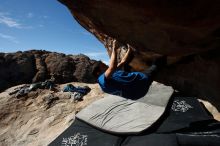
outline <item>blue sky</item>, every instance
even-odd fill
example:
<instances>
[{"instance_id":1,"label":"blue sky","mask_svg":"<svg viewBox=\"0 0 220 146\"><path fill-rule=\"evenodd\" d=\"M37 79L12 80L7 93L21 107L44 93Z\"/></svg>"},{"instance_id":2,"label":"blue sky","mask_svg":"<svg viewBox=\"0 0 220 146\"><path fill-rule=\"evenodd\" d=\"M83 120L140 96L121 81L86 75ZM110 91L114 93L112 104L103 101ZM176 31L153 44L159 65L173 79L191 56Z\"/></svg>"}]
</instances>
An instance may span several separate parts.
<instances>
[{"instance_id":1,"label":"blue sky","mask_svg":"<svg viewBox=\"0 0 220 146\"><path fill-rule=\"evenodd\" d=\"M79 25L72 16L67 8L56 0L1 0L0 5L0 52L10 52L23 51L33 49L39 49L51 51L60 52L67 54L77 54L81 53L86 55L93 59L105 61L103 62L108 63L109 58L106 50L102 44L91 34Z\"/></svg>"}]
</instances>

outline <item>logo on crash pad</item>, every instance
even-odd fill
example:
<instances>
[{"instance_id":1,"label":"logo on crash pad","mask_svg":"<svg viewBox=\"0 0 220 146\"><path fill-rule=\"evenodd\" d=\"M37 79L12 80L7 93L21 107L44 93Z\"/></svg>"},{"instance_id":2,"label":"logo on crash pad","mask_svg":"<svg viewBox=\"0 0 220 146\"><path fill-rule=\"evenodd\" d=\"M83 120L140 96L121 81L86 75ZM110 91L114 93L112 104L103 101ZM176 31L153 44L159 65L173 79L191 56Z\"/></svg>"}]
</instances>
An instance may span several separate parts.
<instances>
[{"instance_id":1,"label":"logo on crash pad","mask_svg":"<svg viewBox=\"0 0 220 146\"><path fill-rule=\"evenodd\" d=\"M88 135L84 135L79 133L78 133L74 134L74 135L67 138L63 138L61 146L86 146L88 141Z\"/></svg>"},{"instance_id":2,"label":"logo on crash pad","mask_svg":"<svg viewBox=\"0 0 220 146\"><path fill-rule=\"evenodd\" d=\"M172 109L173 111L180 112L185 112L189 110L190 108L194 108L192 106L187 103L185 102L187 101L181 100L176 100L173 102Z\"/></svg>"}]
</instances>

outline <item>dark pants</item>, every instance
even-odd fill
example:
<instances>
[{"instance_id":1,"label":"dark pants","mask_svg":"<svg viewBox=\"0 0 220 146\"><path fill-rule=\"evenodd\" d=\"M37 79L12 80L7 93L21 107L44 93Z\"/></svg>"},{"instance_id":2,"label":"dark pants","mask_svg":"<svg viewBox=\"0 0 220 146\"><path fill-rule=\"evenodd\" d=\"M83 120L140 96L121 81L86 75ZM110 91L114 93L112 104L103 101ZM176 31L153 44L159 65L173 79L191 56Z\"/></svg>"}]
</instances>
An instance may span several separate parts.
<instances>
[{"instance_id":1,"label":"dark pants","mask_svg":"<svg viewBox=\"0 0 220 146\"><path fill-rule=\"evenodd\" d=\"M142 72L143 73L149 78L149 87L152 82L153 82L153 78L154 78L156 73L158 70L158 66L156 64L152 64L150 67ZM125 72L130 72L131 68L128 64L125 64L122 68L122 70L127 71Z\"/></svg>"},{"instance_id":2,"label":"dark pants","mask_svg":"<svg viewBox=\"0 0 220 146\"><path fill-rule=\"evenodd\" d=\"M154 64L152 65L147 69L144 71L143 72L144 74L150 78L153 78L155 75L157 71L158 67Z\"/></svg>"}]
</instances>

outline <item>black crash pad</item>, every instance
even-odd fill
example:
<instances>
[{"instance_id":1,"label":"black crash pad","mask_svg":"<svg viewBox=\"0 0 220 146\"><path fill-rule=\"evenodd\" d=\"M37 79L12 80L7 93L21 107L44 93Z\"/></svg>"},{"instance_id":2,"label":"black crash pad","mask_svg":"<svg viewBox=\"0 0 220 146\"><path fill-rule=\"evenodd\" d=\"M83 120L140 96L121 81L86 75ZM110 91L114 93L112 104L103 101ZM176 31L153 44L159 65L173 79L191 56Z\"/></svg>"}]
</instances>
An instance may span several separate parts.
<instances>
[{"instance_id":1,"label":"black crash pad","mask_svg":"<svg viewBox=\"0 0 220 146\"><path fill-rule=\"evenodd\" d=\"M68 128L48 146L146 146L209 146L220 146L220 122L215 121L212 116L209 115L202 105L198 101L195 97L178 96L174 94L167 108L165 113L161 119L157 122L149 129L137 135L123 134L117 135L105 132L92 126L85 123L76 118L73 124Z\"/></svg>"}]
</instances>

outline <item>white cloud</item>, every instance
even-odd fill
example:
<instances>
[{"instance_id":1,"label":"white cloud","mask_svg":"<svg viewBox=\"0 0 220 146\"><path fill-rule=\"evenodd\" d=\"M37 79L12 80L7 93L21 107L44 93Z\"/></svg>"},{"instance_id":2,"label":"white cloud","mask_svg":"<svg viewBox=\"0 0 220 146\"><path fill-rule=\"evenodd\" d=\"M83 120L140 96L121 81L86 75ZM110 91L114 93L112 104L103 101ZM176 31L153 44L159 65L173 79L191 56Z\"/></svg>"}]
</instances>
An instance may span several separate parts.
<instances>
[{"instance_id":1,"label":"white cloud","mask_svg":"<svg viewBox=\"0 0 220 146\"><path fill-rule=\"evenodd\" d=\"M109 65L109 61L104 60L100 60L107 65Z\"/></svg>"},{"instance_id":2,"label":"white cloud","mask_svg":"<svg viewBox=\"0 0 220 146\"><path fill-rule=\"evenodd\" d=\"M88 33L90 32L84 31L80 33L84 34L82 35L90 36L92 34Z\"/></svg>"},{"instance_id":3,"label":"white cloud","mask_svg":"<svg viewBox=\"0 0 220 146\"><path fill-rule=\"evenodd\" d=\"M43 19L47 19L48 17L49 16L45 15L41 17L45 18Z\"/></svg>"},{"instance_id":4,"label":"white cloud","mask_svg":"<svg viewBox=\"0 0 220 146\"><path fill-rule=\"evenodd\" d=\"M39 25L37 26L41 28L45 26L43 24L39 24Z\"/></svg>"},{"instance_id":5,"label":"white cloud","mask_svg":"<svg viewBox=\"0 0 220 146\"><path fill-rule=\"evenodd\" d=\"M87 53L82 53L84 54L92 59L96 60L100 60L104 63L108 65L109 65L109 58L107 54L107 52L91 52Z\"/></svg>"},{"instance_id":6,"label":"white cloud","mask_svg":"<svg viewBox=\"0 0 220 146\"><path fill-rule=\"evenodd\" d=\"M8 35L0 33L0 38L2 38L17 44L18 43L20 42L14 37L9 35Z\"/></svg>"},{"instance_id":7,"label":"white cloud","mask_svg":"<svg viewBox=\"0 0 220 146\"><path fill-rule=\"evenodd\" d=\"M22 28L22 25L19 23L14 19L8 16L8 13L0 13L0 24L3 24L9 27L16 28Z\"/></svg>"},{"instance_id":8,"label":"white cloud","mask_svg":"<svg viewBox=\"0 0 220 146\"><path fill-rule=\"evenodd\" d=\"M48 19L50 17L46 15L38 15L40 16L36 16L40 19Z\"/></svg>"},{"instance_id":9,"label":"white cloud","mask_svg":"<svg viewBox=\"0 0 220 146\"><path fill-rule=\"evenodd\" d=\"M27 14L28 19L29 18L33 18L34 16L34 14L30 12Z\"/></svg>"},{"instance_id":10,"label":"white cloud","mask_svg":"<svg viewBox=\"0 0 220 146\"><path fill-rule=\"evenodd\" d=\"M84 54L90 57L98 57L106 55L106 52L92 52L88 53L86 53Z\"/></svg>"},{"instance_id":11,"label":"white cloud","mask_svg":"<svg viewBox=\"0 0 220 146\"><path fill-rule=\"evenodd\" d=\"M11 17L9 13L4 13L0 12L0 24L1 24L5 25L11 28L26 29L26 28L29 29L33 27L30 26L26 26L20 23L19 22L19 21ZM30 14L32 13L28 14L30 16L33 14Z\"/></svg>"}]
</instances>

